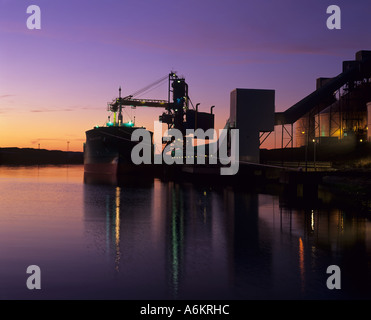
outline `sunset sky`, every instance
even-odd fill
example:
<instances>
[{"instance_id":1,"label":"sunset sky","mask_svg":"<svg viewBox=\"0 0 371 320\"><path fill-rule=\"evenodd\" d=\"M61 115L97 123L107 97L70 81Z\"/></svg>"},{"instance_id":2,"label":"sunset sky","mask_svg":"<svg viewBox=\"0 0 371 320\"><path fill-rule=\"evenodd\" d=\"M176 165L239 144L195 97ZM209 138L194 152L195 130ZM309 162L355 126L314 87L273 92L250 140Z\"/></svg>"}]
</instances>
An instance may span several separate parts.
<instances>
[{"instance_id":1,"label":"sunset sky","mask_svg":"<svg viewBox=\"0 0 371 320\"><path fill-rule=\"evenodd\" d=\"M68 140L70 150L82 151L86 131L96 125L103 125L108 116L106 106L118 93L118 87L122 85L123 95L129 95L167 74L172 70L185 77L189 87L189 94L194 104L200 103L200 111L208 111L215 104L216 128L222 128L228 118L230 92L235 88L274 89L276 93L276 111L283 111L314 90L316 78L337 76L342 70L342 60L352 60L358 50L371 50L371 0L344 1L242 0L171 0L78 0L74 1L66 0L0 0L0 147L25 147L66 150ZM152 129L162 110L138 108L135 112L128 107L128 114L136 117L136 124ZM41 30L28 30L26 8L33 3L41 8ZM326 8L334 3L341 8L341 30L328 30ZM167 83L141 98L167 99Z\"/></svg>"}]
</instances>

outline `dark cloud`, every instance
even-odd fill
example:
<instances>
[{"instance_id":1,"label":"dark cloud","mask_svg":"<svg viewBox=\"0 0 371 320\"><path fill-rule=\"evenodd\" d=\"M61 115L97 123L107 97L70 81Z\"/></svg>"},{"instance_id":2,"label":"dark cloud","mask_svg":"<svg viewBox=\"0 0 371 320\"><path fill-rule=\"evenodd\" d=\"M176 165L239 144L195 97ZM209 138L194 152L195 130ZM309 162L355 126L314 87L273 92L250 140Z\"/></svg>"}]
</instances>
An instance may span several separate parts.
<instances>
[{"instance_id":1,"label":"dark cloud","mask_svg":"<svg viewBox=\"0 0 371 320\"><path fill-rule=\"evenodd\" d=\"M29 111L32 112L36 112L34 113L43 112L62 112L60 111L65 112L74 111L74 109L67 108L61 109L48 109L42 108L44 109L33 109Z\"/></svg>"}]
</instances>

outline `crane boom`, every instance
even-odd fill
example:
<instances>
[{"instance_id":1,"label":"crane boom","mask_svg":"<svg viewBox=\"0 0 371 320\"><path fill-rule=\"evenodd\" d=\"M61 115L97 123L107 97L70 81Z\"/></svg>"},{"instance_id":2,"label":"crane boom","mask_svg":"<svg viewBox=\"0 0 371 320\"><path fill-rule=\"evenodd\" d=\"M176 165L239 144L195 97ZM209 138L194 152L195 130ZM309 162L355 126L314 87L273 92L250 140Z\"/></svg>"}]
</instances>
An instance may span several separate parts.
<instances>
[{"instance_id":1,"label":"crane boom","mask_svg":"<svg viewBox=\"0 0 371 320\"><path fill-rule=\"evenodd\" d=\"M138 107L136 106L145 107L164 108L168 108L170 105L167 100L142 99L134 99L127 97L125 98L118 98L114 100L115 101L109 104L111 111L115 110L119 110L118 109L120 105L125 106L131 106Z\"/></svg>"}]
</instances>

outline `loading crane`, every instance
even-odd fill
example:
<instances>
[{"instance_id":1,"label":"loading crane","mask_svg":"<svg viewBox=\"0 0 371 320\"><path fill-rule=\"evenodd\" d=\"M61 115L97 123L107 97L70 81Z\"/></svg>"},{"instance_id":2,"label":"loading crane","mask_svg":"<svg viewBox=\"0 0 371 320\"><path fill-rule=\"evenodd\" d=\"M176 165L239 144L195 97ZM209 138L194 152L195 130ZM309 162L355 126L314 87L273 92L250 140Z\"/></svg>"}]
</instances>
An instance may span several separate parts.
<instances>
[{"instance_id":1,"label":"loading crane","mask_svg":"<svg viewBox=\"0 0 371 320\"><path fill-rule=\"evenodd\" d=\"M209 128L214 128L214 115L212 112L213 106L211 109L210 113L200 112L199 113L198 108L195 109L188 95L188 85L183 77L178 77L175 72L170 72L167 76L162 78L130 95L125 97L121 97L121 86L119 89L119 97L108 103L108 111L114 112L114 125L116 125L116 114L118 114L118 126L123 125L122 118L122 108L126 106L137 107L165 108L165 112L159 116L159 120L163 123L167 124L169 129L174 128L180 130L184 135L187 128L188 129L195 129L200 128L206 130ZM166 80L168 80L168 100L143 99L133 98L136 96L154 88Z\"/></svg>"}]
</instances>

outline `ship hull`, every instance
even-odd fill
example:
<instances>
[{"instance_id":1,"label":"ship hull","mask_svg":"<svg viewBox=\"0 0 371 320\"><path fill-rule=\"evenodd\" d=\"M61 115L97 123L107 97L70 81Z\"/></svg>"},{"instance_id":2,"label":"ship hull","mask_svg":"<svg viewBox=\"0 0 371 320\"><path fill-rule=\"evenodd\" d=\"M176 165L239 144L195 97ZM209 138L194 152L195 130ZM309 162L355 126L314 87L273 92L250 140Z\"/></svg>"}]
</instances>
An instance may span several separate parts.
<instances>
[{"instance_id":1,"label":"ship hull","mask_svg":"<svg viewBox=\"0 0 371 320\"><path fill-rule=\"evenodd\" d=\"M84 171L85 175L107 175L111 176L124 175L147 175L153 171L152 165L144 164L137 165L132 162L131 157L132 148L140 142L135 141L131 141L131 134L138 128L134 127L99 127L86 131L86 142L84 148ZM153 146L151 143L151 147L153 151ZM151 136L152 139L152 132L150 132Z\"/></svg>"}]
</instances>

